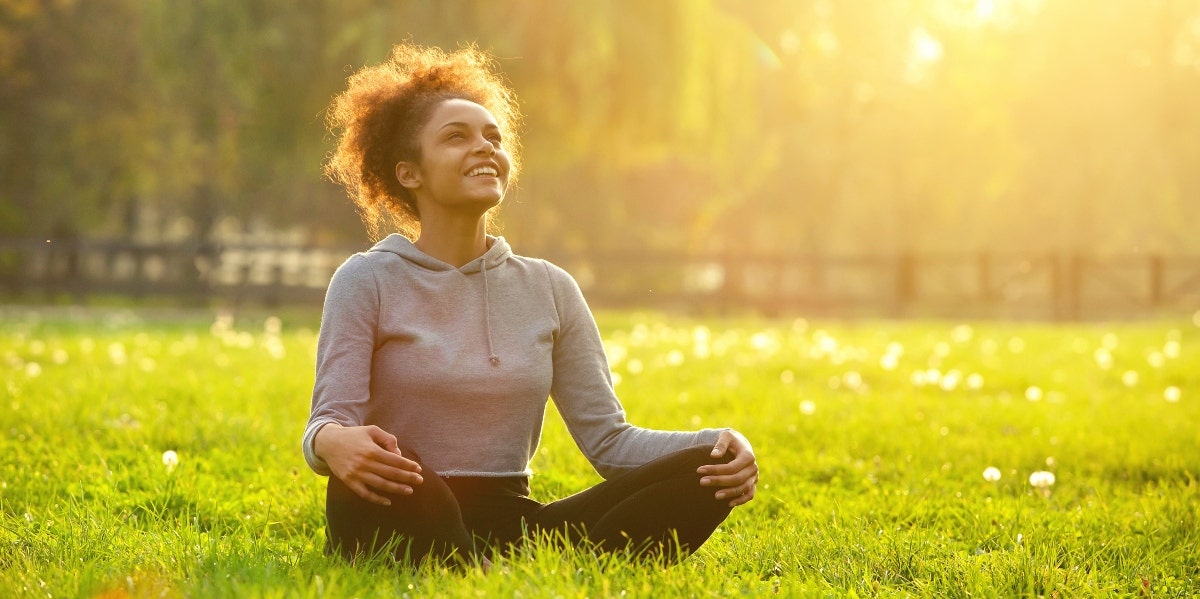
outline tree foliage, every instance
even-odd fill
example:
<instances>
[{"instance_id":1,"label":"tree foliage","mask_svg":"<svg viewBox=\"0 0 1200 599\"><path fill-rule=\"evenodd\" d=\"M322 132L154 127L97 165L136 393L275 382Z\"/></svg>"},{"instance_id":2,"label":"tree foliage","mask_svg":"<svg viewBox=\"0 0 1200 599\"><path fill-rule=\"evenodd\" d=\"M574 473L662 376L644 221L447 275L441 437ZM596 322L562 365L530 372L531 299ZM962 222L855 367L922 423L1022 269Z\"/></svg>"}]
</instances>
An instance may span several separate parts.
<instances>
[{"instance_id":1,"label":"tree foliage","mask_svg":"<svg viewBox=\"0 0 1200 599\"><path fill-rule=\"evenodd\" d=\"M324 128L323 109L354 68L384 59L391 45L404 39L449 48L473 42L495 54L524 102L527 170L502 213L505 230L527 252L623 247L812 252L965 249L1097 249L1116 252L1196 251L1200 242L1188 229L1200 216L1200 0L1095 3L1085 0L901 0L884 2L681 0L508 1L266 0L147 2L140 0L0 0L0 232L7 234L131 234L149 214L207 237L223 217L302 227L317 241L363 239L352 209L339 190L320 178L320 163L333 144Z\"/></svg>"}]
</instances>

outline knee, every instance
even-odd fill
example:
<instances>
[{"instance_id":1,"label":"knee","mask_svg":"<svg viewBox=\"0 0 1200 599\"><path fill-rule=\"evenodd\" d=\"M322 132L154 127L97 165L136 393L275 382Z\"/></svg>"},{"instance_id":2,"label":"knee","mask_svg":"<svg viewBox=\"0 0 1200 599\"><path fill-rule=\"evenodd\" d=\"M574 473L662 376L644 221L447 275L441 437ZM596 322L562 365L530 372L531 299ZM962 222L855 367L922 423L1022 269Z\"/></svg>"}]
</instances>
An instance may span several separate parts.
<instances>
[{"instance_id":1,"label":"knee","mask_svg":"<svg viewBox=\"0 0 1200 599\"><path fill-rule=\"evenodd\" d=\"M658 479L681 477L690 478L697 476L697 470L703 466L726 463L732 459L732 455L727 454L719 458L714 458L711 454L713 446L703 445L696 445L663 456L651 462L643 467L643 471Z\"/></svg>"},{"instance_id":2,"label":"knee","mask_svg":"<svg viewBox=\"0 0 1200 599\"><path fill-rule=\"evenodd\" d=\"M729 452L720 457L712 457L713 446L709 445L697 445L685 449L676 453L681 457L681 461L694 468L698 468L705 465L721 464L730 462L734 456Z\"/></svg>"}]
</instances>

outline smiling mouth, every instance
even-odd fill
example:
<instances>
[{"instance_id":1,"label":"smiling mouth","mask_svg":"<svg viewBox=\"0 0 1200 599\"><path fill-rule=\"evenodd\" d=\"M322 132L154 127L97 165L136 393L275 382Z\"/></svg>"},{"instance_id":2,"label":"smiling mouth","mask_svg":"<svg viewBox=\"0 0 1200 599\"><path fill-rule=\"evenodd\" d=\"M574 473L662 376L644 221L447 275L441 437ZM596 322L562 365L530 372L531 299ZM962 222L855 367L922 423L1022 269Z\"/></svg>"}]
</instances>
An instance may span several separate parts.
<instances>
[{"instance_id":1,"label":"smiling mouth","mask_svg":"<svg viewBox=\"0 0 1200 599\"><path fill-rule=\"evenodd\" d=\"M498 177L498 171L494 167L488 166L482 166L474 169L467 173L467 177Z\"/></svg>"}]
</instances>

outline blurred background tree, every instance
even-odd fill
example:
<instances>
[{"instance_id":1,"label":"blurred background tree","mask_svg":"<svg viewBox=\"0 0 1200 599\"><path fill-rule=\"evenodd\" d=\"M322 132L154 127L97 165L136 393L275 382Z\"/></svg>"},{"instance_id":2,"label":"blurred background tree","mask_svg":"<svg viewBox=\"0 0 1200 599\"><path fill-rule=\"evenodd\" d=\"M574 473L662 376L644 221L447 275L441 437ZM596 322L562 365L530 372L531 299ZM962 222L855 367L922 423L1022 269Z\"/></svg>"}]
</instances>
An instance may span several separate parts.
<instances>
[{"instance_id":1,"label":"blurred background tree","mask_svg":"<svg viewBox=\"0 0 1200 599\"><path fill-rule=\"evenodd\" d=\"M817 0L397 1L393 0L0 0L0 235L134 236L146 231L205 240L229 224L295 231L310 243L363 243L364 234L341 191L320 178L320 163L334 142L324 129L324 108L354 68L381 61L399 40L452 48L473 42L495 54L523 101L527 171L501 213L505 234L526 254L621 248L817 253L1003 249L1121 252L1198 252L1200 241L1190 227L1200 220L1200 0L910 0L878 3Z\"/></svg>"}]
</instances>

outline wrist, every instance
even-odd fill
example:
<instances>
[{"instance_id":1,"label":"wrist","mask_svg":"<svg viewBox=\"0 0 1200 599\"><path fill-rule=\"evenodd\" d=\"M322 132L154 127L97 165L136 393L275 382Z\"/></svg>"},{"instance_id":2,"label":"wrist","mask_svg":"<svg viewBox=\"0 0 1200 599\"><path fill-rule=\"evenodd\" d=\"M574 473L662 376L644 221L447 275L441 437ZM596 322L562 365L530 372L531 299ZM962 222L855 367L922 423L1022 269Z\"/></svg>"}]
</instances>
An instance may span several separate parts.
<instances>
[{"instance_id":1,"label":"wrist","mask_svg":"<svg viewBox=\"0 0 1200 599\"><path fill-rule=\"evenodd\" d=\"M314 455L322 460L326 459L324 450L328 444L329 436L327 432L334 429L341 429L343 426L335 422L331 422L323 425L314 433L312 447Z\"/></svg>"}]
</instances>

